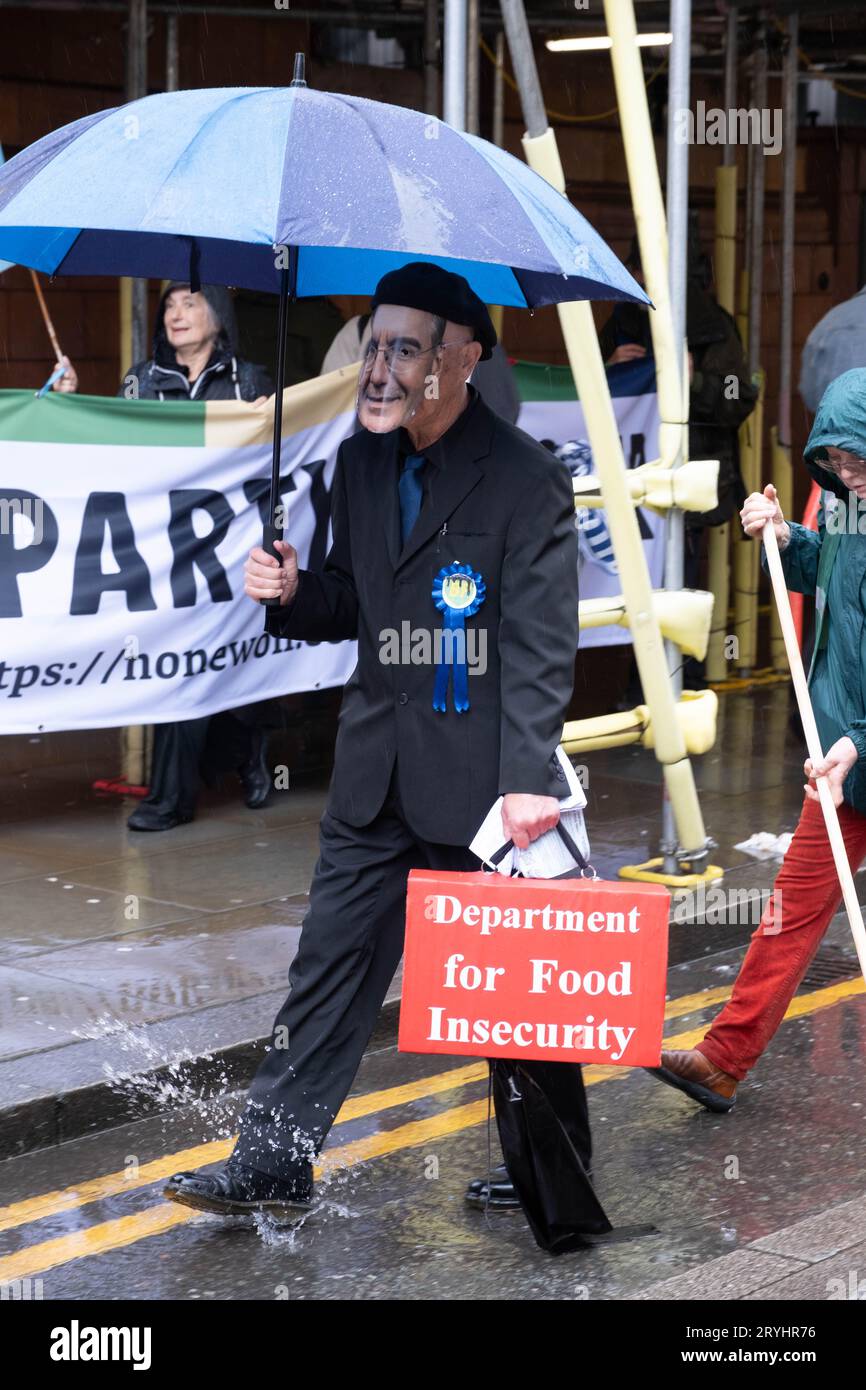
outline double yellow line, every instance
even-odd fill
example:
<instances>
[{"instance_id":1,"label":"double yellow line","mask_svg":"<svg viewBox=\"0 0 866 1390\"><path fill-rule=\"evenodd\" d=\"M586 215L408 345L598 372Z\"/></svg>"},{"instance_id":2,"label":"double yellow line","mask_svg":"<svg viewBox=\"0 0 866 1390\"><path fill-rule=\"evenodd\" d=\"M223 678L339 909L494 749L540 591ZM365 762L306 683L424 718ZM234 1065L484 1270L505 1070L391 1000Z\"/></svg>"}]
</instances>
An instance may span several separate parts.
<instances>
[{"instance_id":1,"label":"double yellow line","mask_svg":"<svg viewBox=\"0 0 866 1390\"><path fill-rule=\"evenodd\" d=\"M226 1159L232 1150L234 1138L195 1146L129 1170L122 1170L0 1208L0 1233L157 1183L182 1169L194 1169ZM190 1222L197 1213L167 1201L136 1213L30 1246L0 1260L0 1282L28 1277L77 1259L108 1252ZM415 1148L483 1123L488 1116L487 1097L326 1150L316 1170L316 1177L406 1149ZM472 1063L414 1081L349 1099L338 1114L337 1125L486 1080L487 1063ZM866 993L865 983L860 976L795 998L784 1017L788 1019L811 1014ZM727 1000L733 989L724 987L672 999L665 1008L666 1019L681 1018ZM627 1075L631 1069L619 1066L588 1066L583 1070L587 1086ZM691 1048L705 1035L706 1026L665 1038L666 1049Z\"/></svg>"}]
</instances>

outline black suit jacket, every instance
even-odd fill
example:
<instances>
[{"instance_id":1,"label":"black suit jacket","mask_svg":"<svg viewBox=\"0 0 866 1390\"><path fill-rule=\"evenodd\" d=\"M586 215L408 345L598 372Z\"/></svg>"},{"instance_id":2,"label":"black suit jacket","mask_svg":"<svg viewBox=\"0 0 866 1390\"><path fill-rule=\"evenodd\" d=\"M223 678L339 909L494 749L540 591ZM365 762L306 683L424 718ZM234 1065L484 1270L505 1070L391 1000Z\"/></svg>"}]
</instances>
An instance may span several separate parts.
<instances>
[{"instance_id":1,"label":"black suit jacket","mask_svg":"<svg viewBox=\"0 0 866 1390\"><path fill-rule=\"evenodd\" d=\"M493 414L470 385L471 403L446 433L428 449L424 503L415 526L401 548L398 478L407 437L402 429L379 435L362 429L340 446L331 497L333 543L321 572L301 570L295 599L265 617L268 632L306 640L359 639L358 663L344 690L327 810L353 826L369 824L383 804L396 757L400 794L410 828L424 841L468 845L497 795L511 792L562 795L549 764L570 700L578 635L577 539L571 478L566 466L521 430ZM443 617L430 597L437 572L454 560L473 566L486 582L486 600L465 625L487 631L486 673L468 675L469 711L456 713L451 685L445 714L432 709L435 665L389 664L380 660L388 630L442 629Z\"/></svg>"}]
</instances>

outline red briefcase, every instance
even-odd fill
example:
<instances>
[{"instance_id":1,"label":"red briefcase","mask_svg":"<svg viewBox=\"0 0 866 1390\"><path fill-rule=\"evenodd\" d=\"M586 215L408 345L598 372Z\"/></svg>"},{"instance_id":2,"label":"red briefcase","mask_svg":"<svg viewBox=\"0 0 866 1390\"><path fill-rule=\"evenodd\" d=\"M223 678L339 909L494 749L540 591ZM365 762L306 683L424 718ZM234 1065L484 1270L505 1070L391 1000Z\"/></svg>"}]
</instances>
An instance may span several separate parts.
<instances>
[{"instance_id":1,"label":"red briefcase","mask_svg":"<svg viewBox=\"0 0 866 1390\"><path fill-rule=\"evenodd\" d=\"M548 879L510 878L491 872L443 873L415 869L409 875L399 1047L401 1051L654 1067L660 1060L666 982L669 894L662 885L575 877Z\"/></svg>"}]
</instances>

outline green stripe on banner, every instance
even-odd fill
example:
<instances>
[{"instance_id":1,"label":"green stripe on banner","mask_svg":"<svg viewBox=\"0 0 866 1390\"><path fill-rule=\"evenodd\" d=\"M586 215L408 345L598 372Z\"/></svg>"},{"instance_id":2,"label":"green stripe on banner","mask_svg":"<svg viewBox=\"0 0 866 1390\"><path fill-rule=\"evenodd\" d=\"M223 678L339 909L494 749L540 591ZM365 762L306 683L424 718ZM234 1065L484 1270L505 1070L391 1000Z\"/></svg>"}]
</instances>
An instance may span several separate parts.
<instances>
[{"instance_id":1,"label":"green stripe on banner","mask_svg":"<svg viewBox=\"0 0 866 1390\"><path fill-rule=\"evenodd\" d=\"M575 401L577 396L570 366L558 366L542 363L518 361L513 366L514 377L521 400L538 402L551 401Z\"/></svg>"},{"instance_id":2,"label":"green stripe on banner","mask_svg":"<svg viewBox=\"0 0 866 1390\"><path fill-rule=\"evenodd\" d=\"M205 403L194 401L143 401L55 392L38 399L32 391L2 390L0 394L0 440L6 441L158 447L197 447L205 444Z\"/></svg>"}]
</instances>

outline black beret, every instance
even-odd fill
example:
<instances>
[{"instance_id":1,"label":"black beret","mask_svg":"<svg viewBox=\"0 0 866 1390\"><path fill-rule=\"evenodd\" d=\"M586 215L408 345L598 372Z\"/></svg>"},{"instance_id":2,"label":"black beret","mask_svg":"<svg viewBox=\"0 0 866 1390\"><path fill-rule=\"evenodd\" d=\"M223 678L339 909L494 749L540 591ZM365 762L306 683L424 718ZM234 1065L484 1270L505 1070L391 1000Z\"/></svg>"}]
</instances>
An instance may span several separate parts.
<instances>
[{"instance_id":1,"label":"black beret","mask_svg":"<svg viewBox=\"0 0 866 1390\"><path fill-rule=\"evenodd\" d=\"M471 327L475 340L482 344L482 360L488 360L497 341L497 336L485 304L472 289L465 278L430 262L412 262L385 274L379 281L371 301L371 313L381 304L393 304L425 311L457 324Z\"/></svg>"}]
</instances>

